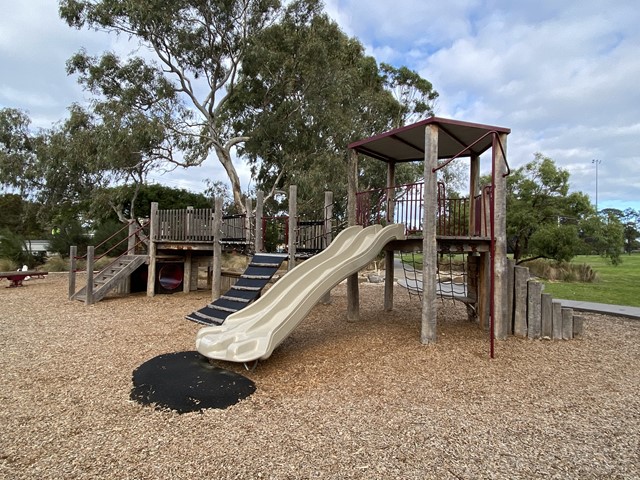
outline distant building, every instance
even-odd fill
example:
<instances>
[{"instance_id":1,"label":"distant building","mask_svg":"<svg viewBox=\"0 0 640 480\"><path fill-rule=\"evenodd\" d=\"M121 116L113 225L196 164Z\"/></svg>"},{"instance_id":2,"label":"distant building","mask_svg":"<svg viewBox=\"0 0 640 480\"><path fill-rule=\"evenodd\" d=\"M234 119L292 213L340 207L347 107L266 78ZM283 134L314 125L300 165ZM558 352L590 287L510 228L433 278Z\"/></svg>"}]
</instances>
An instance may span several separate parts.
<instances>
[{"instance_id":1,"label":"distant building","mask_svg":"<svg viewBox=\"0 0 640 480\"><path fill-rule=\"evenodd\" d=\"M52 253L49 251L50 246L48 240L25 240L25 244L28 252L32 254L41 254L43 253L48 255Z\"/></svg>"}]
</instances>

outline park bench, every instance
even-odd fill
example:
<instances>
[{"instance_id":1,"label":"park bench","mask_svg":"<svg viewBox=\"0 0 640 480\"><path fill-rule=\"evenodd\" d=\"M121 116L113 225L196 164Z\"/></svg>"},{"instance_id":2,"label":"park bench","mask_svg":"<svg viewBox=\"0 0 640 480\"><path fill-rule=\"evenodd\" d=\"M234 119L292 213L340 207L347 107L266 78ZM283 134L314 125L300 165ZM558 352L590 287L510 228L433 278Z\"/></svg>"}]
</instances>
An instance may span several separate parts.
<instances>
[{"instance_id":1,"label":"park bench","mask_svg":"<svg viewBox=\"0 0 640 480\"><path fill-rule=\"evenodd\" d=\"M22 271L0 272L0 279L5 278L9 280L10 284L7 288L11 288L16 287L23 286L23 282L26 277L37 278L43 278L49 273L45 271L27 270L26 271Z\"/></svg>"}]
</instances>

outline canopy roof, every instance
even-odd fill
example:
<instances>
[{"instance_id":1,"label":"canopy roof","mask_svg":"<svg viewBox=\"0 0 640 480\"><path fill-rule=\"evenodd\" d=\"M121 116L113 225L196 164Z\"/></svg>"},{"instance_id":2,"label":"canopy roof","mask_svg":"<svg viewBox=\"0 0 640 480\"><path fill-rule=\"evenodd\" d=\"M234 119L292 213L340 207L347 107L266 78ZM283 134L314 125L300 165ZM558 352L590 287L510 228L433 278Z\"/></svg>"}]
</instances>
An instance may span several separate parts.
<instances>
[{"instance_id":1,"label":"canopy roof","mask_svg":"<svg viewBox=\"0 0 640 480\"><path fill-rule=\"evenodd\" d=\"M439 127L438 146L438 158L450 158L457 155L466 148L472 146L459 156L479 155L491 147L493 138L488 133L493 132L510 134L510 129L500 127L471 123L436 117L431 117L413 124L388 131L350 144L348 148L364 155L390 163L418 161L424 160L425 126L431 124L435 124Z\"/></svg>"}]
</instances>

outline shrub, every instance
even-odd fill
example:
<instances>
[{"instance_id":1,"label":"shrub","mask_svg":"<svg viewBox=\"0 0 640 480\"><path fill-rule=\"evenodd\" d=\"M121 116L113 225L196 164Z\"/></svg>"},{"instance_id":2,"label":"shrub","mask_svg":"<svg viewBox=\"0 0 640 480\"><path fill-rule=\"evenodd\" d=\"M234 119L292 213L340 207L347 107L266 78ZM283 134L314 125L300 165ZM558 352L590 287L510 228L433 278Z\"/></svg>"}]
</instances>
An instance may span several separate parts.
<instances>
[{"instance_id":1,"label":"shrub","mask_svg":"<svg viewBox=\"0 0 640 480\"><path fill-rule=\"evenodd\" d=\"M557 280L567 282L582 282L589 283L597 281L597 275L590 265L584 264L573 264L565 261L561 262L545 259L538 259L525 263L522 265L528 267L531 274L538 277L548 280Z\"/></svg>"},{"instance_id":2,"label":"shrub","mask_svg":"<svg viewBox=\"0 0 640 480\"><path fill-rule=\"evenodd\" d=\"M0 257L2 257L10 260L22 267L22 264L33 265L33 259L27 251L24 239L19 235L14 233L7 229L3 229L0 233Z\"/></svg>"},{"instance_id":3,"label":"shrub","mask_svg":"<svg viewBox=\"0 0 640 480\"><path fill-rule=\"evenodd\" d=\"M64 259L60 254L56 254L49 257L45 263L44 266L45 269L50 272L61 272L69 270L69 264L68 260Z\"/></svg>"},{"instance_id":4,"label":"shrub","mask_svg":"<svg viewBox=\"0 0 640 480\"><path fill-rule=\"evenodd\" d=\"M18 266L16 262L8 258L0 258L0 271L10 271L17 270Z\"/></svg>"}]
</instances>

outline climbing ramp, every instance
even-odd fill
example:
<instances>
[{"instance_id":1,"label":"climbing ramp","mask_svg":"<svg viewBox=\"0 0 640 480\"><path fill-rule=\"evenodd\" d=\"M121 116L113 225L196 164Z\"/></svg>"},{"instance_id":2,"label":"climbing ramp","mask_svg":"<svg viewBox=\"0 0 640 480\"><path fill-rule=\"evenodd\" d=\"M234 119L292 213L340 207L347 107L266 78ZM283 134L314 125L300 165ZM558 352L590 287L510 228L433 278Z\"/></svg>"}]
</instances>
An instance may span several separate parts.
<instances>
[{"instance_id":1,"label":"climbing ramp","mask_svg":"<svg viewBox=\"0 0 640 480\"><path fill-rule=\"evenodd\" d=\"M234 285L223 295L208 305L186 316L186 319L192 321L206 325L220 325L224 323L228 316L244 308L259 297L262 291L288 256L284 254L256 254L253 258L245 271Z\"/></svg>"},{"instance_id":2,"label":"climbing ramp","mask_svg":"<svg viewBox=\"0 0 640 480\"><path fill-rule=\"evenodd\" d=\"M229 316L224 325L201 328L196 337L196 347L199 352L208 358L238 362L250 362L261 359L267 359L273 351L293 330L302 321L317 302L340 281L357 272L373 260L389 241L404 239L404 226L400 224L393 224L386 227L375 225L369 227L353 226L343 230L325 250L308 260L299 264L285 275L259 299L243 310Z\"/></svg>"}]
</instances>

